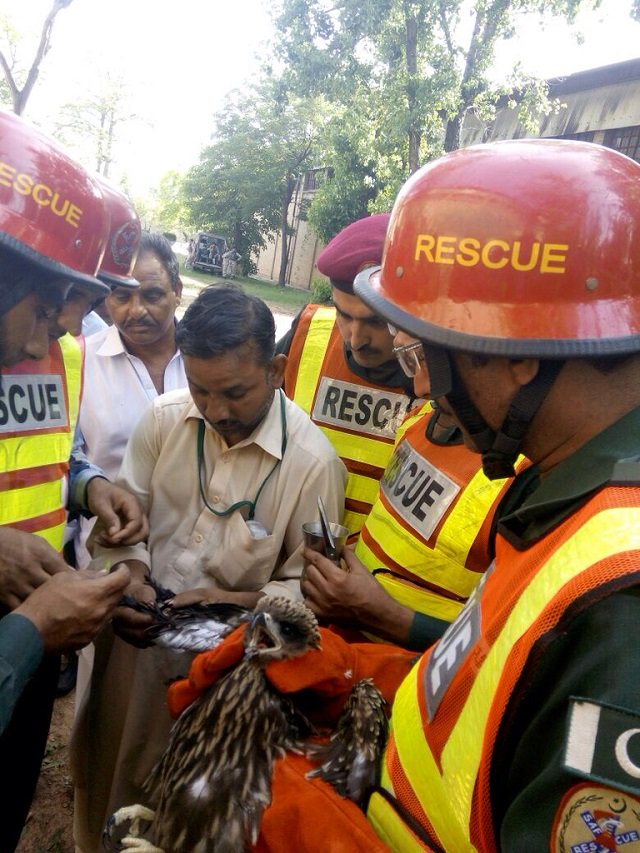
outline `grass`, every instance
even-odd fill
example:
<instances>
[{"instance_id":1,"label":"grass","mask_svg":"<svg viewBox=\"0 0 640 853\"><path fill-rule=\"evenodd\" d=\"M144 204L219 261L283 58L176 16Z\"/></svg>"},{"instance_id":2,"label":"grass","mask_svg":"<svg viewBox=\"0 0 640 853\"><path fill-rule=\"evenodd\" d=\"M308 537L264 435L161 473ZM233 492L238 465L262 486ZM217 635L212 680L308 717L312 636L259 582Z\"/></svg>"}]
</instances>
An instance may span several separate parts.
<instances>
[{"instance_id":1,"label":"grass","mask_svg":"<svg viewBox=\"0 0 640 853\"><path fill-rule=\"evenodd\" d=\"M298 309L309 303L311 299L311 291L289 287L280 287L276 284L242 276L235 276L234 283L239 285L247 292L264 300L272 310L297 313ZM181 277L187 291L192 290L197 291L203 286L214 284L222 284L224 280L220 276L215 276L196 270L185 270L182 260L180 266Z\"/></svg>"}]
</instances>

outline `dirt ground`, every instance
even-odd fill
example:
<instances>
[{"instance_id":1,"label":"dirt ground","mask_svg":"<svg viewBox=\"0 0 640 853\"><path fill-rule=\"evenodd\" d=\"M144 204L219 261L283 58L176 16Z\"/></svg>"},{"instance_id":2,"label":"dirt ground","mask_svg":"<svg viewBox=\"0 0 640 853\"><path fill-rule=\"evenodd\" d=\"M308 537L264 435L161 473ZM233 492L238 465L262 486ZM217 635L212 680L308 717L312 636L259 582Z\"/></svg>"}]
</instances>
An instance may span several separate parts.
<instances>
[{"instance_id":1,"label":"dirt ground","mask_svg":"<svg viewBox=\"0 0 640 853\"><path fill-rule=\"evenodd\" d=\"M73 814L73 793L68 758L68 743L73 717L75 691L65 697L56 699L46 753L32 807L17 849L17 853L74 853L72 828Z\"/></svg>"}]
</instances>

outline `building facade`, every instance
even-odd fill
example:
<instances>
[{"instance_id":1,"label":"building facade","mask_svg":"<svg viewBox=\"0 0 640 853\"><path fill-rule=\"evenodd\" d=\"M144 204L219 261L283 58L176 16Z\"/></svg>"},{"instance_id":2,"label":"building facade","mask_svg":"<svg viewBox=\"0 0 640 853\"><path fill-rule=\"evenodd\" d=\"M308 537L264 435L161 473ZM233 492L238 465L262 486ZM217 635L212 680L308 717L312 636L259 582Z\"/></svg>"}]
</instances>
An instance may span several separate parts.
<instances>
[{"instance_id":1,"label":"building facade","mask_svg":"<svg viewBox=\"0 0 640 853\"><path fill-rule=\"evenodd\" d=\"M463 147L477 143L534 136L553 138L577 139L601 144L619 151L640 162L640 59L635 59L549 80L549 97L558 99L562 105L559 112L540 118L538 135L526 131L519 121L517 108L498 108L494 121L488 124L481 123L472 115L467 117L461 135L461 143Z\"/></svg>"},{"instance_id":2,"label":"building facade","mask_svg":"<svg viewBox=\"0 0 640 853\"><path fill-rule=\"evenodd\" d=\"M315 268L315 261L324 245L316 236L306 220L305 213L321 184L327 177L330 170L323 168L317 168L308 171L298 180L289 209L290 244L285 284L310 290L314 277L322 277ZM257 277L278 281L281 259L281 237L279 233L273 242L269 242L259 255L257 266Z\"/></svg>"}]
</instances>

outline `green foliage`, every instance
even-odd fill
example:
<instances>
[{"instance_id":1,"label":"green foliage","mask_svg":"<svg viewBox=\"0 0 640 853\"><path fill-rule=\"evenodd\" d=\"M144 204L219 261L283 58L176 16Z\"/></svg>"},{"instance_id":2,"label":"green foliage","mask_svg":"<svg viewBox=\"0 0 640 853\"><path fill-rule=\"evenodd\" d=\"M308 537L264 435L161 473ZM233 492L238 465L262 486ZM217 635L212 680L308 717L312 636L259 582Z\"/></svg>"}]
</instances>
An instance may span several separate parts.
<instances>
[{"instance_id":1,"label":"green foliage","mask_svg":"<svg viewBox=\"0 0 640 853\"><path fill-rule=\"evenodd\" d=\"M331 285L328 280L324 278L314 277L311 284L312 302L315 304L332 304L332 290Z\"/></svg>"},{"instance_id":2,"label":"green foliage","mask_svg":"<svg viewBox=\"0 0 640 853\"><path fill-rule=\"evenodd\" d=\"M315 100L292 94L281 80L269 76L246 92L236 91L229 96L226 106L217 116L213 143L202 152L200 163L189 172L184 183L185 205L193 227L229 235L243 257L241 263L245 272L249 272L252 259L272 235L279 230L286 253L289 245L288 210L298 180L316 161L316 129L323 115Z\"/></svg>"},{"instance_id":3,"label":"green foliage","mask_svg":"<svg viewBox=\"0 0 640 853\"><path fill-rule=\"evenodd\" d=\"M300 179L309 168L326 167L330 178L310 197L302 196L301 215L325 243L349 223L368 214L390 209L402 184L421 164L459 146L461 126L468 111L489 124L494 118L498 99L515 93L521 119L532 131L540 115L559 109L559 103L550 101L545 83L523 77L518 70L500 85L490 83L488 75L497 42L514 36L520 16L538 12L541 21L554 14L572 21L581 7L598 5L601 0L339 0L283 0L277 18L278 35L273 65L281 69L278 76L265 67L261 80L246 91L233 92L216 118L213 141L184 179L174 174L160 187L154 215L166 229L205 230L224 235L241 251L243 272L251 272L259 251L279 232L282 250L280 280L283 284L291 231L288 210ZM633 0L633 10L640 16L640 0Z\"/></svg>"},{"instance_id":4,"label":"green foliage","mask_svg":"<svg viewBox=\"0 0 640 853\"><path fill-rule=\"evenodd\" d=\"M133 94L124 77L108 73L100 85L83 100L66 103L60 108L55 127L55 135L83 162L107 178L115 158L119 129L138 118L132 104Z\"/></svg>"},{"instance_id":5,"label":"green foliage","mask_svg":"<svg viewBox=\"0 0 640 853\"><path fill-rule=\"evenodd\" d=\"M298 92L324 96L334 114L327 130L325 162L334 169L334 180L317 194L309 213L309 222L325 241L348 222L369 213L390 208L400 186L423 163L460 146L460 130L466 114L473 109L483 121L492 121L498 98L509 91L508 85L521 90L520 112L526 122L533 122L542 111L559 107L548 102L546 87L538 81L515 78L498 87L490 83L488 75L498 40L513 37L519 17L532 11L544 16L563 16L571 22L581 7L597 5L600 0L388 0L342 0L338 5L329 0L284 0L277 22L279 37L276 51L286 67L287 82Z\"/></svg>"},{"instance_id":6,"label":"green foliage","mask_svg":"<svg viewBox=\"0 0 640 853\"><path fill-rule=\"evenodd\" d=\"M175 171L168 171L160 180L155 196L152 212L152 216L155 226L163 230L182 232L189 230L189 216L184 191L184 176Z\"/></svg>"}]
</instances>

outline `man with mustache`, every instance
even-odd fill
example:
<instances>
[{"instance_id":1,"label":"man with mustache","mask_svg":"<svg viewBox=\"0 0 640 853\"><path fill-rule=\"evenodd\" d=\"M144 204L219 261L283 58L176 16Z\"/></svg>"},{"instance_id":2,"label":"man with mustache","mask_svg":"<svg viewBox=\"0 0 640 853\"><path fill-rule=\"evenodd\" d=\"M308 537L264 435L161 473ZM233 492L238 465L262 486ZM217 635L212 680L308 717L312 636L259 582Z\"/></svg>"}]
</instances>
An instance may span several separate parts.
<instances>
[{"instance_id":1,"label":"man with mustache","mask_svg":"<svg viewBox=\"0 0 640 853\"><path fill-rule=\"evenodd\" d=\"M90 462L100 467L111 480L117 476L128 439L142 415L159 394L187 386L182 357L176 345L175 332L175 313L180 301L182 287L177 260L166 238L158 233L143 232L131 279L110 277L111 292L105 299L114 324L90 337L86 345L85 388L79 418L80 442ZM76 537L76 560L79 567L86 567L91 559L85 544L93 523L87 519L82 521L80 535Z\"/></svg>"},{"instance_id":2,"label":"man with mustache","mask_svg":"<svg viewBox=\"0 0 640 853\"><path fill-rule=\"evenodd\" d=\"M229 284L203 289L176 328L176 342L183 355L189 388L158 396L143 415L127 446L117 483L131 490L149 513L150 535L148 544L102 552L115 564L123 560L133 573L127 593L142 601L154 601L156 591L144 581L147 575L175 592L174 607L184 607L197 602L229 602L252 608L264 594L301 598L302 524L317 517L317 496L324 500L329 518L341 517L344 504L345 469L326 438L301 409L280 391L287 357L275 353L275 323L266 303ZM191 655L147 645L144 633L152 618L128 608L119 608L112 624L96 640L96 656L90 691L78 719L73 743L76 789L75 842L81 853L97 853L105 820L119 807L143 800L142 783L167 745L171 721L165 709L166 681L186 672Z\"/></svg>"},{"instance_id":3,"label":"man with mustache","mask_svg":"<svg viewBox=\"0 0 640 853\"><path fill-rule=\"evenodd\" d=\"M389 215L377 214L352 223L336 235L317 258L317 269L331 280L333 306L309 305L297 316L291 329L278 343L276 349L289 357L284 381L286 394L305 410L328 437L349 471L343 523L353 535L359 532L377 496L379 481L392 454L396 430L415 398L411 379L404 375L393 355L393 338L384 322L354 294L353 279L363 268L380 264Z\"/></svg>"}]
</instances>

